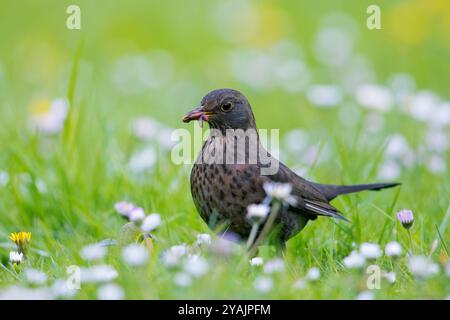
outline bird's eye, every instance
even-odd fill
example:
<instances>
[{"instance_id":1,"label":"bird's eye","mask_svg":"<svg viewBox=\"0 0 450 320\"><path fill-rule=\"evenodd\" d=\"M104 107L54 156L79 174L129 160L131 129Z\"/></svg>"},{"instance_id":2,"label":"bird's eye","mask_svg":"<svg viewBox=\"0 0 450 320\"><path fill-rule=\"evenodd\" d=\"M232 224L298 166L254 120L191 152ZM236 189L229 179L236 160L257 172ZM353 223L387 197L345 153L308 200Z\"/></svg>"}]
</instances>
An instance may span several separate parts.
<instances>
[{"instance_id":1,"label":"bird's eye","mask_svg":"<svg viewBox=\"0 0 450 320\"><path fill-rule=\"evenodd\" d=\"M228 102L229 103L226 103L221 106L221 110L224 112L229 112L232 108L233 107L232 103Z\"/></svg>"}]
</instances>

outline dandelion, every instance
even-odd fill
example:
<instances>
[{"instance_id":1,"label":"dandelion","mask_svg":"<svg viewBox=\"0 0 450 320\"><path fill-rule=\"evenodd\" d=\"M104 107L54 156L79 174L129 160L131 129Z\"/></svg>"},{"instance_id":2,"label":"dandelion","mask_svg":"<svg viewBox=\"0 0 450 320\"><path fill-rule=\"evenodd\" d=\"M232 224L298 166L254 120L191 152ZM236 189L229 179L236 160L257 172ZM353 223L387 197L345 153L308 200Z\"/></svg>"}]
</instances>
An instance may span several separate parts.
<instances>
[{"instance_id":1,"label":"dandelion","mask_svg":"<svg viewBox=\"0 0 450 320\"><path fill-rule=\"evenodd\" d=\"M145 213L143 209L139 207L134 207L129 213L128 217L130 221L135 222L143 220L145 217Z\"/></svg>"},{"instance_id":2,"label":"dandelion","mask_svg":"<svg viewBox=\"0 0 450 320\"><path fill-rule=\"evenodd\" d=\"M365 257L361 254L360 254L355 250L351 252L350 255L343 259L343 263L346 268L351 269L356 269L361 268L364 266L365 262Z\"/></svg>"},{"instance_id":3,"label":"dandelion","mask_svg":"<svg viewBox=\"0 0 450 320\"><path fill-rule=\"evenodd\" d=\"M397 257L401 255L402 253L402 249L401 245L397 242L395 241L391 241L393 242L389 242L385 247L385 252L387 256L392 257Z\"/></svg>"},{"instance_id":4,"label":"dandelion","mask_svg":"<svg viewBox=\"0 0 450 320\"><path fill-rule=\"evenodd\" d=\"M149 257L148 251L142 246L137 244L130 244L122 250L122 257L125 262L129 265L132 266L139 266L143 265L148 261Z\"/></svg>"},{"instance_id":5,"label":"dandelion","mask_svg":"<svg viewBox=\"0 0 450 320\"><path fill-rule=\"evenodd\" d=\"M22 263L23 259L23 253L19 253L19 252L12 251L11 253L10 251L9 259L10 263L14 264L18 264Z\"/></svg>"},{"instance_id":6,"label":"dandelion","mask_svg":"<svg viewBox=\"0 0 450 320\"><path fill-rule=\"evenodd\" d=\"M110 283L103 285L98 289L97 294L98 299L103 300L122 300L124 297L124 292L122 288L118 285L113 283Z\"/></svg>"},{"instance_id":7,"label":"dandelion","mask_svg":"<svg viewBox=\"0 0 450 320\"><path fill-rule=\"evenodd\" d=\"M408 267L412 274L418 278L423 279L428 278L438 273L439 269L438 265L428 258L424 256L411 256L408 261Z\"/></svg>"},{"instance_id":8,"label":"dandelion","mask_svg":"<svg viewBox=\"0 0 450 320\"><path fill-rule=\"evenodd\" d=\"M81 268L80 272L81 276L81 282L86 283L94 283L109 282L117 278L118 274L114 267L107 265L96 265L89 268Z\"/></svg>"},{"instance_id":9,"label":"dandelion","mask_svg":"<svg viewBox=\"0 0 450 320\"><path fill-rule=\"evenodd\" d=\"M306 279L310 281L316 281L320 279L321 275L320 270L316 267L312 267L314 268L309 269L306 275Z\"/></svg>"},{"instance_id":10,"label":"dandelion","mask_svg":"<svg viewBox=\"0 0 450 320\"><path fill-rule=\"evenodd\" d=\"M407 230L410 243L410 248L412 253L413 247L413 243L411 234L410 229L412 227L414 220L414 216L412 211L410 210L405 209L400 211L396 214L397 219L401 222L402 226Z\"/></svg>"},{"instance_id":11,"label":"dandelion","mask_svg":"<svg viewBox=\"0 0 450 320\"><path fill-rule=\"evenodd\" d=\"M264 265L264 272L268 274L276 273L284 271L285 267L284 262L282 259L278 258L270 260Z\"/></svg>"},{"instance_id":12,"label":"dandelion","mask_svg":"<svg viewBox=\"0 0 450 320\"><path fill-rule=\"evenodd\" d=\"M211 243L211 236L208 234L198 234L197 237L196 244L201 246L202 245L210 245Z\"/></svg>"},{"instance_id":13,"label":"dandelion","mask_svg":"<svg viewBox=\"0 0 450 320\"><path fill-rule=\"evenodd\" d=\"M141 227L142 231L148 233L154 230L160 226L161 224L161 218L159 214L154 213L147 216L143 219Z\"/></svg>"},{"instance_id":14,"label":"dandelion","mask_svg":"<svg viewBox=\"0 0 450 320\"><path fill-rule=\"evenodd\" d=\"M177 286L182 287L187 287L191 285L193 281L191 276L188 274L184 272L179 272L181 273L177 273L174 278L174 282Z\"/></svg>"},{"instance_id":15,"label":"dandelion","mask_svg":"<svg viewBox=\"0 0 450 320\"><path fill-rule=\"evenodd\" d=\"M375 259L379 258L382 254L382 251L378 245L374 243L362 243L360 247L360 251L363 256L368 259Z\"/></svg>"},{"instance_id":16,"label":"dandelion","mask_svg":"<svg viewBox=\"0 0 450 320\"><path fill-rule=\"evenodd\" d=\"M251 266L262 266L264 263L264 259L261 257L256 257L252 258L249 262Z\"/></svg>"},{"instance_id":17,"label":"dandelion","mask_svg":"<svg viewBox=\"0 0 450 320\"><path fill-rule=\"evenodd\" d=\"M22 232L12 233L9 235L9 239L15 243L17 247L19 253L24 253L22 254L26 255L27 247L29 243L31 240L31 232L27 232L21 231Z\"/></svg>"},{"instance_id":18,"label":"dandelion","mask_svg":"<svg viewBox=\"0 0 450 320\"><path fill-rule=\"evenodd\" d=\"M208 271L209 267L208 262L203 257L196 255L192 255L187 258L185 263L184 266L184 270L189 274L195 277L200 277L202 276Z\"/></svg>"},{"instance_id":19,"label":"dandelion","mask_svg":"<svg viewBox=\"0 0 450 320\"><path fill-rule=\"evenodd\" d=\"M30 283L36 285L42 285L46 283L47 279L47 275L43 272L39 270L35 269L27 268L24 272L26 280Z\"/></svg>"},{"instance_id":20,"label":"dandelion","mask_svg":"<svg viewBox=\"0 0 450 320\"><path fill-rule=\"evenodd\" d=\"M99 244L94 244L86 246L81 250L81 256L84 260L89 261L99 260L103 258L106 254L107 253L107 249Z\"/></svg>"},{"instance_id":21,"label":"dandelion","mask_svg":"<svg viewBox=\"0 0 450 320\"><path fill-rule=\"evenodd\" d=\"M288 183L271 183L267 182L265 183L264 183L263 187L266 193L270 198L274 199L293 205L295 205L297 201L296 200L291 194L292 190L292 185Z\"/></svg>"},{"instance_id":22,"label":"dandelion","mask_svg":"<svg viewBox=\"0 0 450 320\"><path fill-rule=\"evenodd\" d=\"M256 290L262 293L266 293L272 290L273 286L273 281L270 277L262 276L258 276L255 280L253 285Z\"/></svg>"}]
</instances>

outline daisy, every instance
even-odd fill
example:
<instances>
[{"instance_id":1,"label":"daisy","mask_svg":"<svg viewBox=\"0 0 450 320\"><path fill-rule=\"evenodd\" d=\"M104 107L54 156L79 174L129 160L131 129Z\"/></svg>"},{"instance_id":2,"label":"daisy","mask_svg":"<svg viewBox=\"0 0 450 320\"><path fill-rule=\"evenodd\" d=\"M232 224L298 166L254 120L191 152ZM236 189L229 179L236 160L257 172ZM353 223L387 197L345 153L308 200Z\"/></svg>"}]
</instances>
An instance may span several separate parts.
<instances>
[{"instance_id":1,"label":"daisy","mask_svg":"<svg viewBox=\"0 0 450 320\"><path fill-rule=\"evenodd\" d=\"M161 218L159 214L154 213L147 216L143 219L141 227L142 231L147 233L152 231L154 230L161 225Z\"/></svg>"},{"instance_id":2,"label":"daisy","mask_svg":"<svg viewBox=\"0 0 450 320\"><path fill-rule=\"evenodd\" d=\"M375 259L379 258L382 254L382 251L378 245L374 243L362 243L360 247L360 251L363 256L368 259Z\"/></svg>"},{"instance_id":3,"label":"daisy","mask_svg":"<svg viewBox=\"0 0 450 320\"><path fill-rule=\"evenodd\" d=\"M143 265L148 261L149 257L148 251L142 246L137 244L130 244L122 250L122 257L125 262L129 265L132 266L139 266Z\"/></svg>"}]
</instances>

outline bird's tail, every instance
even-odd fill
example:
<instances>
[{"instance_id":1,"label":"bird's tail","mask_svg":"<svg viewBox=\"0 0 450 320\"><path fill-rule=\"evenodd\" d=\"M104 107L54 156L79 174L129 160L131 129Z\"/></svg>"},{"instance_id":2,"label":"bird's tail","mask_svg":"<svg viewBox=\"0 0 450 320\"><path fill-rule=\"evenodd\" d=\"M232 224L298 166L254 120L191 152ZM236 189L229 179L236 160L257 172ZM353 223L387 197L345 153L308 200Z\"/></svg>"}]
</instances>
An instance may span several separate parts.
<instances>
[{"instance_id":1,"label":"bird's tail","mask_svg":"<svg viewBox=\"0 0 450 320\"><path fill-rule=\"evenodd\" d=\"M327 198L328 202L340 195L358 192L368 190L376 191L397 186L402 183L391 182L393 183L382 183L364 184L343 186L331 185L320 184L314 183L314 187L315 187Z\"/></svg>"}]
</instances>

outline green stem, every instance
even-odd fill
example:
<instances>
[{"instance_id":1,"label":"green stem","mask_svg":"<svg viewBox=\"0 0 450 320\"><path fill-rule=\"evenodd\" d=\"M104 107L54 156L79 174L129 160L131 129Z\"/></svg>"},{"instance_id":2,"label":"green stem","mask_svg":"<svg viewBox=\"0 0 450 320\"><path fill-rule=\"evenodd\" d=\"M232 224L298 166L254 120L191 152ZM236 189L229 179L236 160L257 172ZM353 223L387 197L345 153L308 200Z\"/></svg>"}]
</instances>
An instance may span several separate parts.
<instances>
[{"instance_id":1,"label":"green stem","mask_svg":"<svg viewBox=\"0 0 450 320\"><path fill-rule=\"evenodd\" d=\"M272 202L272 206L270 214L259 236L253 244L249 252L250 257L253 257L261 244L269 233L277 217L279 211L281 207L281 202L278 200L273 200Z\"/></svg>"},{"instance_id":2,"label":"green stem","mask_svg":"<svg viewBox=\"0 0 450 320\"><path fill-rule=\"evenodd\" d=\"M408 233L409 240L410 244L410 251L412 255L413 253L413 243L411 233L409 229L407 229Z\"/></svg>"},{"instance_id":3,"label":"green stem","mask_svg":"<svg viewBox=\"0 0 450 320\"><path fill-rule=\"evenodd\" d=\"M256 223L253 223L250 235L249 236L247 243L247 248L250 248L254 242L256 237L259 226L259 223L255 222Z\"/></svg>"}]
</instances>

